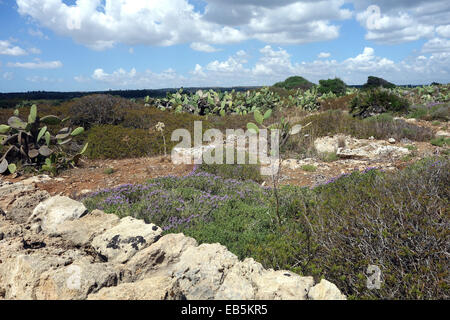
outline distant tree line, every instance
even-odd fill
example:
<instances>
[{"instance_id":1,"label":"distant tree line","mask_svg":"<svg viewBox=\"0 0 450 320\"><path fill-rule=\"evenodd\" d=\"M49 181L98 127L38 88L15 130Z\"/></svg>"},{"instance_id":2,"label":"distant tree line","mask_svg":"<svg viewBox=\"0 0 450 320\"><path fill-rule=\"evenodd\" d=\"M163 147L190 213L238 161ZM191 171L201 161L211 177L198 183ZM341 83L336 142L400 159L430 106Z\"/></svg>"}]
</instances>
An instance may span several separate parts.
<instances>
[{"instance_id":1,"label":"distant tree line","mask_svg":"<svg viewBox=\"0 0 450 320\"><path fill-rule=\"evenodd\" d=\"M12 108L23 101L30 100L68 100L94 94L107 94L130 99L135 98L143 98L148 96L152 98L160 98L165 97L167 93L173 93L177 91L177 88L166 88L164 89L154 89L132 90L115 90L101 91L79 92L61 92L39 91L18 92L12 93L0 93L0 108ZM212 89L216 91L243 91L260 88L259 86L257 87L230 87L226 88L218 87L197 87L183 88L184 91L191 92L195 92L200 89L203 90L207 90Z\"/></svg>"}]
</instances>

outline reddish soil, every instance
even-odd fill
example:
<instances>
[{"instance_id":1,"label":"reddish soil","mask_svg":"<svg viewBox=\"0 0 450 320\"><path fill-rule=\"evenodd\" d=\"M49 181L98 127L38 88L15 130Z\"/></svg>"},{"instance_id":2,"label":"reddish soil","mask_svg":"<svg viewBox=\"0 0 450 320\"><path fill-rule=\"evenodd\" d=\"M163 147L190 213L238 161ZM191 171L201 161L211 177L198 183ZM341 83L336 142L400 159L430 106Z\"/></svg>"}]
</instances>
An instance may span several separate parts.
<instances>
[{"instance_id":1,"label":"reddish soil","mask_svg":"<svg viewBox=\"0 0 450 320\"><path fill-rule=\"evenodd\" d=\"M51 180L37 183L37 187L46 190L53 195L60 194L69 196L75 198L85 192L108 188L129 183L142 183L151 178L172 175L180 176L188 174L193 168L193 165L173 165L167 158L161 157L155 157L151 158L143 158L116 160L91 160L83 159L77 168L68 170ZM13 178L6 179L13 182L22 181L30 176L21 176Z\"/></svg>"}]
</instances>

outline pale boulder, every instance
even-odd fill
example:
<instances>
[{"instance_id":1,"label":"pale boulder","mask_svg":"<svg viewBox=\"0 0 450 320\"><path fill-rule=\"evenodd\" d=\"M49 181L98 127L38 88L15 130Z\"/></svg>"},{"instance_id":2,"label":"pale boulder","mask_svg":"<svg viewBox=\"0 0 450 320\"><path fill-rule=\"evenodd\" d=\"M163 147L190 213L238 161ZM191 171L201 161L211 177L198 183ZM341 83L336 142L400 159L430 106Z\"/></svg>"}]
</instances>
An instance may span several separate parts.
<instances>
[{"instance_id":1,"label":"pale boulder","mask_svg":"<svg viewBox=\"0 0 450 320\"><path fill-rule=\"evenodd\" d=\"M173 266L172 273L172 278L177 279L181 290L188 300L210 300L214 299L216 293L222 284L223 280L227 273L238 261L237 257L220 244L203 244L197 247L188 247L181 256L178 263Z\"/></svg>"},{"instance_id":2,"label":"pale boulder","mask_svg":"<svg viewBox=\"0 0 450 320\"><path fill-rule=\"evenodd\" d=\"M92 246L98 254L106 260L106 261L118 263L125 263L139 251L147 247L157 241L160 237L162 232L161 228L153 224L147 224L143 221L129 217L124 217L117 225L94 238L92 242Z\"/></svg>"},{"instance_id":3,"label":"pale boulder","mask_svg":"<svg viewBox=\"0 0 450 320\"><path fill-rule=\"evenodd\" d=\"M47 233L51 233L56 231L59 225L66 221L80 219L87 211L86 207L81 203L64 196L54 196L38 204L33 211L33 214L29 217L28 222L32 224L37 223L41 226L42 230Z\"/></svg>"},{"instance_id":4,"label":"pale boulder","mask_svg":"<svg viewBox=\"0 0 450 320\"><path fill-rule=\"evenodd\" d=\"M215 299L222 300L250 300L255 299L256 291L257 289L253 282L253 278L263 275L264 269L261 264L256 262L252 258L248 258L243 261L237 263L230 269L215 296Z\"/></svg>"},{"instance_id":5,"label":"pale boulder","mask_svg":"<svg viewBox=\"0 0 450 320\"><path fill-rule=\"evenodd\" d=\"M126 275L131 277L132 281L135 281L151 275L161 270L165 270L168 266L172 265L179 261L181 254L188 248L197 246L197 242L195 239L188 237L183 234L167 234L159 239L158 241L146 248L136 253L127 263L126 268L127 272Z\"/></svg>"},{"instance_id":6,"label":"pale boulder","mask_svg":"<svg viewBox=\"0 0 450 320\"><path fill-rule=\"evenodd\" d=\"M314 285L314 279L311 277L302 277L296 274L286 271L282 271L266 270L262 275L254 277L253 281L258 289L255 298L258 300L306 300L309 289Z\"/></svg>"},{"instance_id":7,"label":"pale boulder","mask_svg":"<svg viewBox=\"0 0 450 320\"><path fill-rule=\"evenodd\" d=\"M317 284L310 289L308 294L308 298L312 300L346 300L346 296L342 294L338 288L332 283L324 279L322 279L319 284Z\"/></svg>"}]
</instances>

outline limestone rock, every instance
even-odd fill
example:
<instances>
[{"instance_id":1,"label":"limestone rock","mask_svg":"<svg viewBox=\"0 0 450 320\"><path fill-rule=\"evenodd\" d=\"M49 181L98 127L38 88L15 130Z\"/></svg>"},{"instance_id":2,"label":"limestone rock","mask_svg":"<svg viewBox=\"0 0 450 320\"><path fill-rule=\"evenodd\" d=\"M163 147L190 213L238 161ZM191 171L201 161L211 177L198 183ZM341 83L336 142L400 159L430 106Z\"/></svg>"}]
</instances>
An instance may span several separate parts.
<instances>
[{"instance_id":1,"label":"limestone rock","mask_svg":"<svg viewBox=\"0 0 450 320\"><path fill-rule=\"evenodd\" d=\"M238 258L223 246L217 243L215 244L203 244L197 247L188 247L181 256L179 262L173 266L172 277L178 280L181 290L188 300L214 300L215 294L220 287L228 271L234 264L238 262Z\"/></svg>"},{"instance_id":2,"label":"limestone rock","mask_svg":"<svg viewBox=\"0 0 450 320\"><path fill-rule=\"evenodd\" d=\"M316 150L319 154L328 153L335 153L337 150L337 146L336 139L333 137L323 137L316 139L314 142L314 146Z\"/></svg>"},{"instance_id":3,"label":"limestone rock","mask_svg":"<svg viewBox=\"0 0 450 320\"><path fill-rule=\"evenodd\" d=\"M118 281L118 277L117 270L108 264L102 263L92 263L89 258L85 257L67 266L53 270L47 271L41 274L37 287L35 291L36 299L41 300L83 300L87 298L88 294L96 292L103 288L117 285Z\"/></svg>"},{"instance_id":4,"label":"limestone rock","mask_svg":"<svg viewBox=\"0 0 450 320\"><path fill-rule=\"evenodd\" d=\"M13 183L5 181L0 180L0 210L7 212L15 200L21 196L22 196L28 192L33 191L34 187L30 185L26 185L22 183Z\"/></svg>"},{"instance_id":5,"label":"limestone rock","mask_svg":"<svg viewBox=\"0 0 450 320\"><path fill-rule=\"evenodd\" d=\"M33 176L22 181L21 183L26 184L24 185L29 185L39 183L50 181L53 179L49 176L44 174L43 175Z\"/></svg>"},{"instance_id":6,"label":"limestone rock","mask_svg":"<svg viewBox=\"0 0 450 320\"><path fill-rule=\"evenodd\" d=\"M161 238L161 228L130 217L120 219L116 216L97 210L87 214L84 205L68 198L59 196L48 198L35 207L26 224L22 223L29 213L17 211L28 210L45 194L29 186L35 184L7 183L0 181L0 195L10 210L6 214L14 214L15 220L8 219L0 209L0 299L200 299L224 299L228 300L245 299L345 299L336 286L324 280L315 286L312 277L303 277L287 271L265 270L261 264L250 258L241 261L225 247L219 244L203 244L198 246L196 240L181 234L168 234ZM289 165L301 165L313 159L303 159Z\"/></svg>"},{"instance_id":7,"label":"limestone rock","mask_svg":"<svg viewBox=\"0 0 450 320\"><path fill-rule=\"evenodd\" d=\"M357 139L350 136L336 135L332 137L323 137L316 139L314 143L316 150L320 153L336 153L340 158L349 159L375 159L398 158L410 154L409 149L389 145L397 142L392 137L389 141L385 141L370 139Z\"/></svg>"},{"instance_id":8,"label":"limestone rock","mask_svg":"<svg viewBox=\"0 0 450 320\"><path fill-rule=\"evenodd\" d=\"M157 242L142 250L135 254L128 262L126 268L133 281L146 277L179 261L179 258L184 251L188 248L197 246L197 242L194 238L187 237L183 234L167 234L159 239Z\"/></svg>"},{"instance_id":9,"label":"limestone rock","mask_svg":"<svg viewBox=\"0 0 450 320\"><path fill-rule=\"evenodd\" d=\"M339 290L334 284L324 279L322 279L319 284L317 284L310 289L308 294L308 298L312 300L346 300L346 298Z\"/></svg>"},{"instance_id":10,"label":"limestone rock","mask_svg":"<svg viewBox=\"0 0 450 320\"><path fill-rule=\"evenodd\" d=\"M408 149L401 147L397 147L388 145L384 145L386 146L374 144L364 146L351 149L343 149L339 148L337 154L340 158L365 158L369 159L378 158L376 159L385 158L398 158L410 154L410 152Z\"/></svg>"},{"instance_id":11,"label":"limestone rock","mask_svg":"<svg viewBox=\"0 0 450 320\"><path fill-rule=\"evenodd\" d=\"M32 214L35 207L41 202L50 197L50 194L46 191L36 191L36 192L25 195L18 198L11 206L7 214L8 218L13 220L18 223L26 223L29 218Z\"/></svg>"},{"instance_id":12,"label":"limestone rock","mask_svg":"<svg viewBox=\"0 0 450 320\"><path fill-rule=\"evenodd\" d=\"M159 276L145 279L132 283L124 283L114 287L103 288L98 293L89 295L87 300L182 300L185 298L178 286L176 280L166 276Z\"/></svg>"},{"instance_id":13,"label":"limestone rock","mask_svg":"<svg viewBox=\"0 0 450 320\"><path fill-rule=\"evenodd\" d=\"M95 210L90 213L77 220L69 220L65 221L56 227L55 231L53 231L52 235L57 235L77 246L88 246L94 238L109 229L119 224L120 220L116 215L111 214L107 214L99 210Z\"/></svg>"},{"instance_id":14,"label":"limestone rock","mask_svg":"<svg viewBox=\"0 0 450 320\"><path fill-rule=\"evenodd\" d=\"M64 196L54 196L40 203L34 210L27 223L39 223L41 226L43 231L49 233L55 232L60 224L68 220L74 220L79 218L87 212L86 207L81 203Z\"/></svg>"},{"instance_id":15,"label":"limestone rock","mask_svg":"<svg viewBox=\"0 0 450 320\"><path fill-rule=\"evenodd\" d=\"M440 130L436 132L435 137L438 138L444 137L445 138L449 138L450 136L450 132L442 130Z\"/></svg>"},{"instance_id":16,"label":"limestone rock","mask_svg":"<svg viewBox=\"0 0 450 320\"><path fill-rule=\"evenodd\" d=\"M278 271L268 270L261 275L254 278L253 280L258 289L255 298L259 300L306 300L309 289L313 286L315 280L311 277L302 277L296 274L286 271Z\"/></svg>"},{"instance_id":17,"label":"limestone rock","mask_svg":"<svg viewBox=\"0 0 450 320\"><path fill-rule=\"evenodd\" d=\"M256 262L251 258L247 258L242 262L238 262L230 269L225 278L214 299L223 300L250 300L255 298L257 288L253 283L253 278L261 276L264 270L261 264Z\"/></svg>"},{"instance_id":18,"label":"limestone rock","mask_svg":"<svg viewBox=\"0 0 450 320\"><path fill-rule=\"evenodd\" d=\"M5 299L16 299L25 300L36 299L36 289L39 285L39 281L41 274L64 265L71 262L67 256L63 257L51 255L34 254L30 255L20 254L15 257L8 259L0 264L0 289L5 290Z\"/></svg>"},{"instance_id":19,"label":"limestone rock","mask_svg":"<svg viewBox=\"0 0 450 320\"><path fill-rule=\"evenodd\" d=\"M119 263L125 263L138 252L138 251L147 247L158 240L162 232L162 229L153 224L146 224L144 221L135 219L131 217L125 217L114 227L95 237L92 242L92 245L98 254L99 254L108 261Z\"/></svg>"}]
</instances>

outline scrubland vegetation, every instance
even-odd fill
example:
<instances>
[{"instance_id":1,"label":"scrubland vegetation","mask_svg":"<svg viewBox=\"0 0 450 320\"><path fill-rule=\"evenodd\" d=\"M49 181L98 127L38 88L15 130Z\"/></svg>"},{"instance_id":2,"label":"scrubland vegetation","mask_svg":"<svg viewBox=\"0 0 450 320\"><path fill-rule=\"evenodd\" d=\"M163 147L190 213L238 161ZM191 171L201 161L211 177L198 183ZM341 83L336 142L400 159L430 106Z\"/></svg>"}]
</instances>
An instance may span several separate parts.
<instances>
[{"instance_id":1,"label":"scrubland vegetation","mask_svg":"<svg viewBox=\"0 0 450 320\"><path fill-rule=\"evenodd\" d=\"M37 109L28 104L0 110L3 160L17 167L12 172L44 172L56 174L76 163L80 153L91 159L114 159L161 155L176 144L169 139L173 129L185 128L192 133L194 120L202 120L204 129L245 129L256 113L264 114L271 109L273 114L267 121L292 127L297 124L307 125L300 134L290 137L282 147L282 157L304 158L315 157L325 161L338 161L337 154L318 154L313 146L316 138L343 133L361 139L406 139L411 142L426 142L442 148L441 156L429 157L393 173L371 168L336 177L314 188L262 186L259 165L197 165L188 176L151 179L143 185L130 184L89 194L83 200L90 210L97 208L121 216L133 216L161 226L167 232L182 232L202 242L219 242L241 258L252 257L267 267L290 270L319 279L325 277L352 299L449 299L449 182L448 137L436 137L430 125L422 126L408 120L413 118L447 126L450 115L450 85L438 85L410 88L400 88L380 78L370 77L362 89L349 88L341 79L321 80L317 86L301 77L293 77L272 87L242 92L199 91L191 94L182 90L170 93L164 98L147 97L133 100L102 94L90 95L55 104L36 101ZM382 271L382 287L378 290L369 290L366 285L368 265L378 265ZM51 115L59 118L43 126L34 124ZM11 120L16 110L23 118L32 117L18 124ZM313 165L304 165L299 169L312 174L318 169ZM156 131L157 123L164 123L164 130ZM18 152L7 154L12 144ZM51 154L38 151L45 145Z\"/></svg>"},{"instance_id":2,"label":"scrubland vegetation","mask_svg":"<svg viewBox=\"0 0 450 320\"><path fill-rule=\"evenodd\" d=\"M335 283L348 297L364 299L374 298L393 299L439 299L448 298L448 241L449 233L448 200L450 180L449 174L450 164L448 159L435 158L424 160L396 174L389 174L373 169L335 178L313 189L285 186L278 191L280 195L282 224L278 225L275 213L275 200L271 187L262 187L251 179L258 174L257 170L234 172L234 179L224 178L221 171L216 171L218 175L197 169L185 177L170 177L154 179L143 185L127 185L93 194L84 200L89 209L99 209L122 216L133 216L162 226L165 232L182 232L202 242L220 242L241 258L252 257L267 267L278 269L289 269L304 275L313 275L318 279L324 277ZM380 266L383 271L383 284L381 290L367 290L365 271L370 264Z\"/></svg>"}]
</instances>

